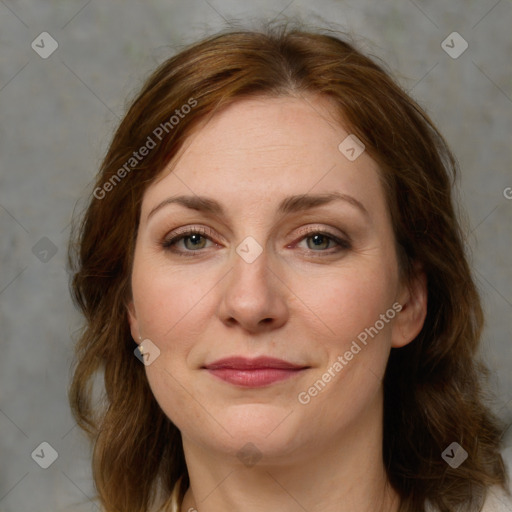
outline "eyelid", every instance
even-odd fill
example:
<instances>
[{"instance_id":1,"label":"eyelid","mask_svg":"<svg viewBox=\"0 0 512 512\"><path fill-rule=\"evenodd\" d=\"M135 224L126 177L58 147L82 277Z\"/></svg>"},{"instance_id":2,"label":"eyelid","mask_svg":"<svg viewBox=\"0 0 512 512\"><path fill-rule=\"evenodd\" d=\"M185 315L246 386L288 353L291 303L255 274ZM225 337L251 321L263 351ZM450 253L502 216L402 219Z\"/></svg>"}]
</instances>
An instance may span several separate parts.
<instances>
[{"instance_id":1,"label":"eyelid","mask_svg":"<svg viewBox=\"0 0 512 512\"><path fill-rule=\"evenodd\" d=\"M211 234L211 228L202 226L195 226L191 225L193 226L186 226L178 228L172 231L172 235L177 235L185 233L189 233L190 231L194 231L204 233Z\"/></svg>"},{"instance_id":2,"label":"eyelid","mask_svg":"<svg viewBox=\"0 0 512 512\"><path fill-rule=\"evenodd\" d=\"M338 229L338 233L334 232L333 228L326 228L319 225L310 225L303 228L300 228L297 234L303 237L308 234L313 233L321 233L332 237L336 240L344 241L348 244L352 245L352 240L348 234Z\"/></svg>"},{"instance_id":3,"label":"eyelid","mask_svg":"<svg viewBox=\"0 0 512 512\"><path fill-rule=\"evenodd\" d=\"M352 248L352 240L346 233L340 230L341 235L333 232L333 228L327 228L317 225L309 225L299 229L295 241L285 247L289 248L296 245L306 239L310 235L317 234L325 236L331 239L337 246L334 251L322 251L306 250L307 253L318 257L332 255L344 250L348 250ZM178 228L165 236L161 244L164 249L182 256L192 256L196 253L199 255L205 248L194 251L172 249L172 247L182 240L194 234L199 234L211 242L218 247L220 245L214 240L218 237L211 228L203 226L195 226L191 225Z\"/></svg>"},{"instance_id":4,"label":"eyelid","mask_svg":"<svg viewBox=\"0 0 512 512\"><path fill-rule=\"evenodd\" d=\"M192 233L198 233L213 238L218 237L217 233L215 233L213 229L203 226L196 226L193 225L189 226L185 226L172 231L164 237L164 241L182 235L186 235ZM308 234L321 232L334 237L343 237L347 242L351 242L350 237L344 232L340 231L340 235L331 231L331 228L327 228L317 225L308 225L308 226L301 228L297 231L297 236L303 236Z\"/></svg>"},{"instance_id":5,"label":"eyelid","mask_svg":"<svg viewBox=\"0 0 512 512\"><path fill-rule=\"evenodd\" d=\"M178 228L165 235L164 239L164 243L172 239L176 239L181 235L189 235L192 233L197 233L203 235L208 238L213 238L218 236L211 228L202 226L192 226L194 225Z\"/></svg>"}]
</instances>

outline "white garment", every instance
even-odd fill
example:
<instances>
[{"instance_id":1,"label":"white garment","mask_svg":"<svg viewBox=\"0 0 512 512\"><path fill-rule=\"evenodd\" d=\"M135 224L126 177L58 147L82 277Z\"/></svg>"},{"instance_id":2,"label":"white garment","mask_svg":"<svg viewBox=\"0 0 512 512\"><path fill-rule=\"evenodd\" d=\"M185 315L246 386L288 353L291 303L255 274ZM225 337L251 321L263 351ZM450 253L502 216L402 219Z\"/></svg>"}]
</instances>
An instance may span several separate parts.
<instances>
[{"instance_id":1,"label":"white garment","mask_svg":"<svg viewBox=\"0 0 512 512\"><path fill-rule=\"evenodd\" d=\"M505 494L501 487L496 486L488 489L488 494L485 502L481 512L512 512L512 499ZM427 505L426 510L428 512L437 512L438 509Z\"/></svg>"},{"instance_id":2,"label":"white garment","mask_svg":"<svg viewBox=\"0 0 512 512\"><path fill-rule=\"evenodd\" d=\"M488 491L488 495L483 508L481 512L512 512L512 499L505 494L501 487L496 486L489 489ZM175 486L172 494L169 512L189 512L180 510L177 498L177 492L178 486ZM437 512L431 507L427 507L427 512Z\"/></svg>"},{"instance_id":3,"label":"white garment","mask_svg":"<svg viewBox=\"0 0 512 512\"><path fill-rule=\"evenodd\" d=\"M512 502L511 498L507 496L503 490L499 487L494 487L489 489L489 493L483 508L481 512L512 512Z\"/></svg>"}]
</instances>

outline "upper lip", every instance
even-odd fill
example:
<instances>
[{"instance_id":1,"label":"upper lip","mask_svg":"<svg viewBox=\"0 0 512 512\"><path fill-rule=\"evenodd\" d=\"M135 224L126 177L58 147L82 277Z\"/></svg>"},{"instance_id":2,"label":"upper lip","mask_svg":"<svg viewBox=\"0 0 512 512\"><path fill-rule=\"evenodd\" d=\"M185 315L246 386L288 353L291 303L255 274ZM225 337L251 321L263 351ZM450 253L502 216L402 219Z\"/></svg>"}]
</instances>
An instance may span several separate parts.
<instances>
[{"instance_id":1,"label":"upper lip","mask_svg":"<svg viewBox=\"0 0 512 512\"><path fill-rule=\"evenodd\" d=\"M237 356L235 357L231 357L220 359L212 363L206 365L202 368L211 369L228 369L245 370L268 369L283 369L294 370L306 368L307 366L294 364L284 360L264 356L251 359L243 357Z\"/></svg>"}]
</instances>

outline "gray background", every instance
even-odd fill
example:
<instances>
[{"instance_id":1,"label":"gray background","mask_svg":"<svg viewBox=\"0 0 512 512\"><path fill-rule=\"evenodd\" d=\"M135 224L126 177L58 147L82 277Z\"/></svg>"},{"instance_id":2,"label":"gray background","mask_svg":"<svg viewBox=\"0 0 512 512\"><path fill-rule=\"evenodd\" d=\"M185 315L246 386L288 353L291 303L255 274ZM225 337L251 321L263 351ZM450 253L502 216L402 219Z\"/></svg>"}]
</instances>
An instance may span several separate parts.
<instances>
[{"instance_id":1,"label":"gray background","mask_svg":"<svg viewBox=\"0 0 512 512\"><path fill-rule=\"evenodd\" d=\"M98 510L88 499L93 493L89 465L89 448L69 414L66 394L74 335L81 322L69 299L65 255L72 211L78 199L86 194L113 132L128 103L151 69L186 44L226 26L226 19L251 20L300 15L304 20L321 26L324 19L355 35L362 49L384 59L406 89L428 110L458 157L463 171L459 191L472 251L472 263L485 305L488 320L481 350L492 370L491 385L496 394L495 409L510 425L512 421L511 268L510 264L512 200L505 197L506 187L512 187L510 138L512 115L512 5L510 0L417 0L389 0L315 1L315 5L304 0L245 2L218 0L163 1L77 0L70 1L0 0L0 405L0 512L76 510ZM30 454L45 440L58 452L58 457L48 469L40 469ZM30 45L45 30L58 42L58 48L48 59L42 59ZM450 57L440 45L454 30L462 35L470 47L457 58ZM512 427L506 437L506 459L512 460Z\"/></svg>"}]
</instances>

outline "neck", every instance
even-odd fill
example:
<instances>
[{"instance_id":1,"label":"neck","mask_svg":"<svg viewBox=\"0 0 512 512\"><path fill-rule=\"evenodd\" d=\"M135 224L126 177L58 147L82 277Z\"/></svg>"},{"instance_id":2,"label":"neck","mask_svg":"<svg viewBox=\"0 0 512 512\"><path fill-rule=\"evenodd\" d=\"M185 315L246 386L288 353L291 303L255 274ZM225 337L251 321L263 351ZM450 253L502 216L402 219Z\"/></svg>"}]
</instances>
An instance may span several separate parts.
<instances>
[{"instance_id":1,"label":"neck","mask_svg":"<svg viewBox=\"0 0 512 512\"><path fill-rule=\"evenodd\" d=\"M377 418L368 418L338 433L337 437L326 442L320 439L315 440L314 446L307 446L298 453L263 458L251 467L244 466L236 457L208 450L183 436L183 444L190 481L190 486L185 495L180 511L221 512L228 510L243 510L247 512L259 512L271 509L285 512L396 512L398 508L398 496L388 483L382 459L382 407L370 408L371 415L377 414Z\"/></svg>"}]
</instances>

